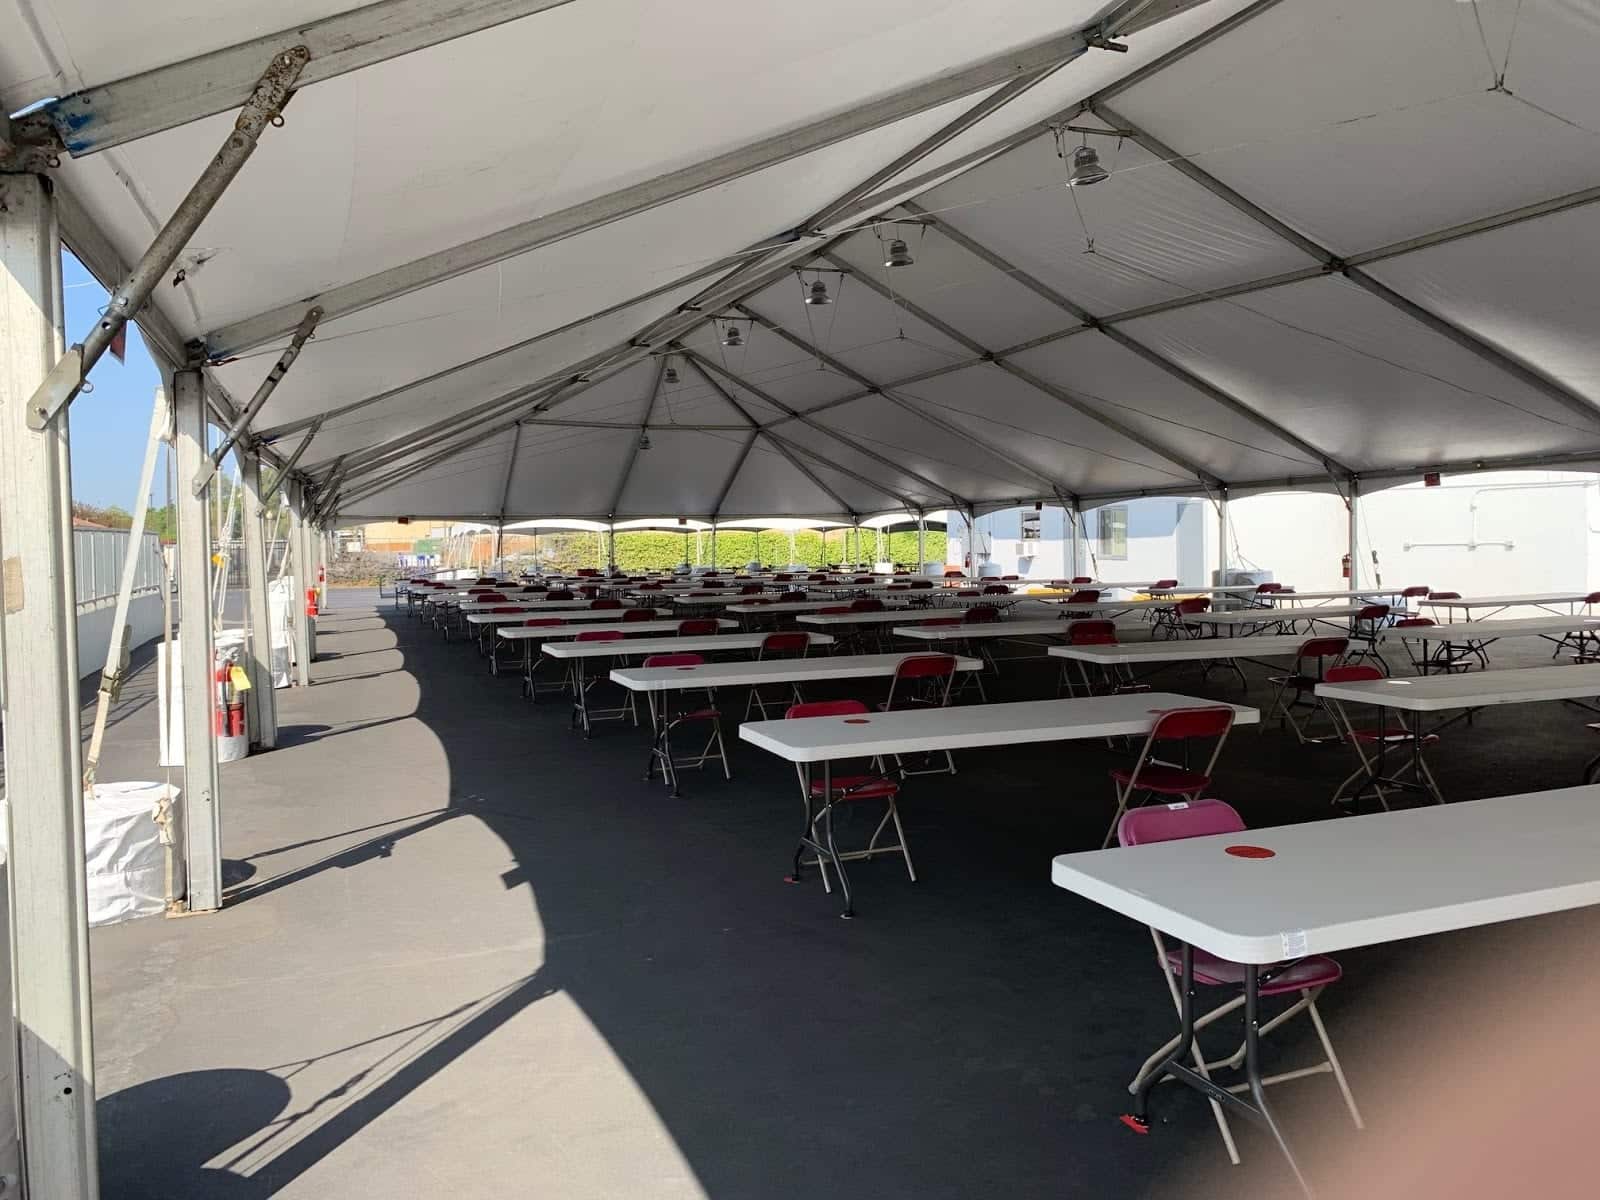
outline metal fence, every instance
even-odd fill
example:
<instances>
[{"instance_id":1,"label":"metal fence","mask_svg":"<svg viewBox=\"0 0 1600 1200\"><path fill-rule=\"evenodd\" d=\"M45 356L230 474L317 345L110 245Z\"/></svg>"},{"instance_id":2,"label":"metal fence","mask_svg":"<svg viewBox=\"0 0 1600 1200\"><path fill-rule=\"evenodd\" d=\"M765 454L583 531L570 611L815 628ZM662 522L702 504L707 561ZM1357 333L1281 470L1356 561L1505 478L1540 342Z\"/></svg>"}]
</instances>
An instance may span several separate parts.
<instances>
[{"instance_id":1,"label":"metal fence","mask_svg":"<svg viewBox=\"0 0 1600 1200\"><path fill-rule=\"evenodd\" d=\"M130 538L128 530L73 529L76 582L76 602L79 609L116 597ZM159 539L155 533L147 531L140 540L138 568L134 581L134 595L161 591L165 575Z\"/></svg>"},{"instance_id":2,"label":"metal fence","mask_svg":"<svg viewBox=\"0 0 1600 1200\"><path fill-rule=\"evenodd\" d=\"M214 544L214 554L224 559L227 579L224 586L229 590L239 590L247 587L246 566L243 542L237 539ZM289 544L287 539L269 540L265 545L267 577L275 578L282 566Z\"/></svg>"}]
</instances>

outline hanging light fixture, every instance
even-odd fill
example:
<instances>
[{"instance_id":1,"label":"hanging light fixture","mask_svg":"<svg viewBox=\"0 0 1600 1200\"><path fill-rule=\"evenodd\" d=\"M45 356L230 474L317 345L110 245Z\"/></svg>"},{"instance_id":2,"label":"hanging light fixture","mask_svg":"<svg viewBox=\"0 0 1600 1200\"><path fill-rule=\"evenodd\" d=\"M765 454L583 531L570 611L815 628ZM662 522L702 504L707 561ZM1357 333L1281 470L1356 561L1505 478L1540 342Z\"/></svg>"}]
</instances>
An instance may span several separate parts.
<instances>
[{"instance_id":1,"label":"hanging light fixture","mask_svg":"<svg viewBox=\"0 0 1600 1200\"><path fill-rule=\"evenodd\" d=\"M805 297L804 303L809 306L816 306L831 305L833 301L827 290L826 284L821 278L817 278L811 283L808 293Z\"/></svg>"},{"instance_id":2,"label":"hanging light fixture","mask_svg":"<svg viewBox=\"0 0 1600 1200\"><path fill-rule=\"evenodd\" d=\"M737 323L730 321L725 327L721 344L726 347L733 348L740 348L744 346L743 334Z\"/></svg>"},{"instance_id":3,"label":"hanging light fixture","mask_svg":"<svg viewBox=\"0 0 1600 1200\"><path fill-rule=\"evenodd\" d=\"M1071 169L1066 182L1071 187L1087 186L1102 182L1110 177L1110 173L1101 165L1097 150L1086 142L1073 150Z\"/></svg>"},{"instance_id":4,"label":"hanging light fixture","mask_svg":"<svg viewBox=\"0 0 1600 1200\"><path fill-rule=\"evenodd\" d=\"M647 451L651 449L651 442L647 430L641 430L638 445L639 451Z\"/></svg>"},{"instance_id":5,"label":"hanging light fixture","mask_svg":"<svg viewBox=\"0 0 1600 1200\"><path fill-rule=\"evenodd\" d=\"M681 381L679 374L675 366L669 362L665 369L663 376L663 382L667 385L677 386Z\"/></svg>"},{"instance_id":6,"label":"hanging light fixture","mask_svg":"<svg viewBox=\"0 0 1600 1200\"><path fill-rule=\"evenodd\" d=\"M889 244L883 265L888 268L896 268L909 266L914 264L914 260L910 253L906 242L900 238L895 238Z\"/></svg>"}]
</instances>

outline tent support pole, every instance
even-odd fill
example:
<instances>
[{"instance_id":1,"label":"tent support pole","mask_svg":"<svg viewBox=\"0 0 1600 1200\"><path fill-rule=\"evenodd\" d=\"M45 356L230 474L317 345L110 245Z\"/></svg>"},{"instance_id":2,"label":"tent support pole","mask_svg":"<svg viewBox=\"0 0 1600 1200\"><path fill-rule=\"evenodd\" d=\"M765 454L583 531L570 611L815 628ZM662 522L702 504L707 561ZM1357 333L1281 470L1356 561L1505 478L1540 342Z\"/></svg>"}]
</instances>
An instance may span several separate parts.
<instances>
[{"instance_id":1,"label":"tent support pole","mask_svg":"<svg viewBox=\"0 0 1600 1200\"><path fill-rule=\"evenodd\" d=\"M917 553L918 559L917 574L925 573L926 559L925 541L926 537L926 520L924 514L919 513L917 524Z\"/></svg>"},{"instance_id":2,"label":"tent support pole","mask_svg":"<svg viewBox=\"0 0 1600 1200\"><path fill-rule=\"evenodd\" d=\"M266 549L266 510L261 497L261 458L254 450L239 454L244 495L243 546L246 575L250 689L246 694L258 746L263 749L275 749L277 737L276 709L271 670L271 631Z\"/></svg>"},{"instance_id":3,"label":"tent support pole","mask_svg":"<svg viewBox=\"0 0 1600 1200\"><path fill-rule=\"evenodd\" d=\"M64 338L59 233L54 202L47 181L33 174L0 176L0 544L4 602L0 607L0 701L4 706L6 787L9 795L9 882L17 1091L20 1147L7 1129L0 1145L0 1162L8 1173L23 1176L24 1194L54 1200L96 1200L98 1186L85 871L73 554L71 545L69 431L64 411L35 432L28 419L30 398L60 354ZM11 1059L10 1041L0 1061Z\"/></svg>"},{"instance_id":4,"label":"tent support pole","mask_svg":"<svg viewBox=\"0 0 1600 1200\"><path fill-rule=\"evenodd\" d=\"M310 687L310 657L309 616L305 615L302 600L309 575L308 541L305 520L305 501L303 487L297 480L289 485L290 528L289 539L293 557L292 583L289 600L295 663L295 684L301 687Z\"/></svg>"},{"instance_id":5,"label":"tent support pole","mask_svg":"<svg viewBox=\"0 0 1600 1200\"><path fill-rule=\"evenodd\" d=\"M1226 490L1222 490L1216 500L1218 544L1217 561L1218 576L1216 586L1227 586L1230 567L1230 533L1229 500Z\"/></svg>"},{"instance_id":6,"label":"tent support pole","mask_svg":"<svg viewBox=\"0 0 1600 1200\"><path fill-rule=\"evenodd\" d=\"M214 715L217 702L214 664L214 643L210 601L212 534L207 512L210 484L197 493L181 488L175 498L178 528L177 552L180 593L179 635L181 680L185 702L183 728L185 779L182 807L187 907L192 912L219 910L222 899L220 820ZM173 387L176 473L179 479L194 479L206 459L209 425L203 374L197 364L175 371Z\"/></svg>"},{"instance_id":7,"label":"tent support pole","mask_svg":"<svg viewBox=\"0 0 1600 1200\"><path fill-rule=\"evenodd\" d=\"M1348 543L1347 548L1350 565L1348 584L1349 590L1355 590L1361 587L1361 549L1359 533L1359 524L1360 502L1358 481L1352 478L1349 482L1347 501L1348 523Z\"/></svg>"},{"instance_id":8,"label":"tent support pole","mask_svg":"<svg viewBox=\"0 0 1600 1200\"><path fill-rule=\"evenodd\" d=\"M1064 505L1066 522L1066 535L1069 542L1068 556L1069 578L1077 578L1082 576L1081 563L1081 541L1080 537L1081 515L1075 505Z\"/></svg>"}]
</instances>

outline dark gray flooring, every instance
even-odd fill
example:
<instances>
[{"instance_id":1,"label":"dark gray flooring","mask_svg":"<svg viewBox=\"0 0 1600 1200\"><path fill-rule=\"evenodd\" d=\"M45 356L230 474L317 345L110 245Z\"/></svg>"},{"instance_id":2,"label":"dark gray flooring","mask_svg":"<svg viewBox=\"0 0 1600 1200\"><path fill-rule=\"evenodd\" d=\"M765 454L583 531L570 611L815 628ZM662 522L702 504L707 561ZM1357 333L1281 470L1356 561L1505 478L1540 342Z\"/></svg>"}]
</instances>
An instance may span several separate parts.
<instances>
[{"instance_id":1,"label":"dark gray flooring","mask_svg":"<svg viewBox=\"0 0 1600 1200\"><path fill-rule=\"evenodd\" d=\"M1094 744L964 753L959 776L913 779L902 804L922 880L887 860L855 867L860 917L844 923L818 883L784 884L799 811L791 769L733 740L735 780L689 775L681 800L643 783L644 733L611 724L584 743L557 702L528 705L459 641L448 645L367 593L339 592L322 621L314 688L279 694L284 747L224 769L224 838L233 890L223 913L97 930L94 949L103 1174L108 1198L411 1197L1118 1197L1277 1194L1284 1175L1261 1135L1240 1129L1246 1166L1229 1170L1204 1103L1190 1093L1163 1092L1156 1137L1138 1138L1118 1125L1131 1072L1174 1023L1144 929L1049 885L1050 855L1097 844L1109 814L1111 750ZM1428 1028L1463 1001L1428 981L1507 943L1504 929L1341 955L1348 976L1323 1002L1358 1096L1373 1114L1413 1098L1386 1067L1380 1026ZM1452 731L1433 762L1453 800L1570 784L1593 749L1581 709L1546 704L1486 714ZM1216 788L1255 825L1324 818L1348 751L1301 747L1271 728L1235 734ZM1332 1082L1318 1077L1278 1090L1291 1133L1313 1147L1347 1124ZM115 724L106 777L149 777L154 759L152 705ZM1160 687L1237 698L1230 679L1168 671ZM1049 668L1019 663L1005 673L1010 695L1054 692ZM1298 1032L1273 1046L1273 1064L1294 1064L1306 1046ZM1501 663L1547 661L1526 646Z\"/></svg>"}]
</instances>

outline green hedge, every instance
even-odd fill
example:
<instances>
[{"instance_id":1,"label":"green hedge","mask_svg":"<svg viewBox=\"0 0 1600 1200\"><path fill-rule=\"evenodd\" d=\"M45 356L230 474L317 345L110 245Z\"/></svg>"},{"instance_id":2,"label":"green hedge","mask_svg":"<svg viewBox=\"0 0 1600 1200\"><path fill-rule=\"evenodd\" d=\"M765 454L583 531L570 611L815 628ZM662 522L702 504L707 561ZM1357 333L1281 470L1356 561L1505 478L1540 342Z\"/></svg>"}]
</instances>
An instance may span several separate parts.
<instances>
[{"instance_id":1,"label":"green hedge","mask_svg":"<svg viewBox=\"0 0 1600 1200\"><path fill-rule=\"evenodd\" d=\"M678 533L633 531L616 534L616 564L625 571L671 570L685 559L684 536ZM539 536L539 561L548 569L568 571L605 565L602 534L574 532ZM744 566L757 557L757 531L724 529L716 534L717 567L727 569ZM787 531L759 531L760 562L780 567L790 562ZM818 567L824 565L824 540L817 530L795 533L795 561ZM889 560L912 565L916 560L917 534L913 531L890 534L884 539ZM532 562L532 538L508 536L506 542L507 563ZM838 564L845 559L844 536L835 530L826 538L826 565ZM699 536L701 558L695 558L695 534L689 534L689 556L693 565L709 565L710 535L704 533ZM929 560L938 561L944 558L945 534L929 532L924 545ZM875 556L875 538L869 530L862 535L862 554L869 560ZM850 557L854 556L855 536L849 535Z\"/></svg>"}]
</instances>

